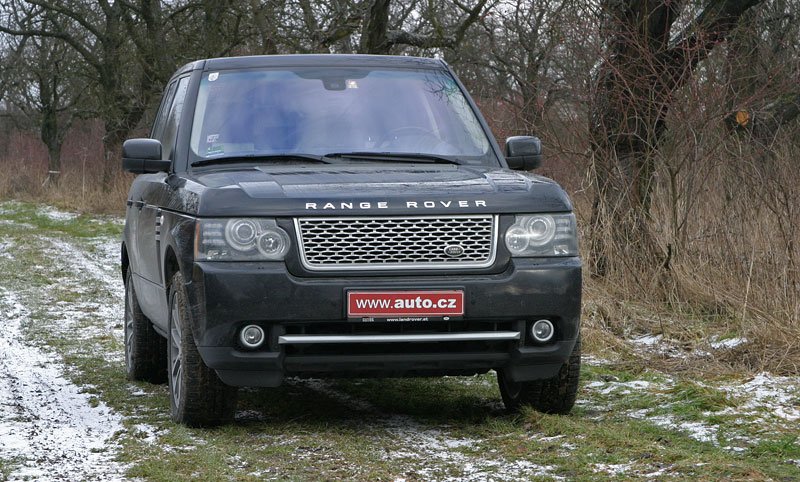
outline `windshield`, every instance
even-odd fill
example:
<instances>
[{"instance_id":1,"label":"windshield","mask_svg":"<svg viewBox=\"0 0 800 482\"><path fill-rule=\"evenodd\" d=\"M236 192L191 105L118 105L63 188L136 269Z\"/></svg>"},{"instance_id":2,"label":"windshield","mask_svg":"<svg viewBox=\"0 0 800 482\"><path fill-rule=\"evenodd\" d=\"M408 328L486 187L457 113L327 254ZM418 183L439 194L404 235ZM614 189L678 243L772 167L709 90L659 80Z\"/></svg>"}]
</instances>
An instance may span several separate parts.
<instances>
[{"instance_id":1,"label":"windshield","mask_svg":"<svg viewBox=\"0 0 800 482\"><path fill-rule=\"evenodd\" d=\"M231 157L264 156L280 154L309 154L318 155L356 153L417 153L449 158L464 164L499 164L486 134L454 79L444 70L423 70L326 67L212 72L205 72L198 93L191 139L191 148L195 161Z\"/></svg>"}]
</instances>

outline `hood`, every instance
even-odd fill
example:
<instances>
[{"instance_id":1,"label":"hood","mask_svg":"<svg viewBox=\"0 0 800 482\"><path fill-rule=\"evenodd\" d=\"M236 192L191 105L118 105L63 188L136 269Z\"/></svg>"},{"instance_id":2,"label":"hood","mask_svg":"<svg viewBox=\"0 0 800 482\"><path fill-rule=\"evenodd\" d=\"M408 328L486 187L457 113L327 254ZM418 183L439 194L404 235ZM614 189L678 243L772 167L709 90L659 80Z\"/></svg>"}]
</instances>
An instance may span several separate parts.
<instances>
[{"instance_id":1,"label":"hood","mask_svg":"<svg viewBox=\"0 0 800 482\"><path fill-rule=\"evenodd\" d=\"M191 173L180 186L182 210L201 216L340 216L351 215L509 213L532 212L567 212L573 209L565 192L553 181L540 176L495 168L447 165L336 165L326 166L298 164L289 166L260 166L237 169L221 169Z\"/></svg>"}]
</instances>

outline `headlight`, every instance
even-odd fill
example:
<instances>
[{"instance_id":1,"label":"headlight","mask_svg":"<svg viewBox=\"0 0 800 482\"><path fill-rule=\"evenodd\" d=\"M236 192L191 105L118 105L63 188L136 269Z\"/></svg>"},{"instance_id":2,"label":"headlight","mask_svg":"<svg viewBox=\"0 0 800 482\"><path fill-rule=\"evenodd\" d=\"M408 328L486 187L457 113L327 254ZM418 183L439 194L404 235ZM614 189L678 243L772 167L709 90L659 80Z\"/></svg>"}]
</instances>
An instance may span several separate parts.
<instances>
[{"instance_id":1,"label":"headlight","mask_svg":"<svg viewBox=\"0 0 800 482\"><path fill-rule=\"evenodd\" d=\"M197 221L195 244L195 260L224 261L276 261L283 260L290 247L290 237L283 229L279 227L274 219L239 218L237 219L203 219Z\"/></svg>"},{"instance_id":2,"label":"headlight","mask_svg":"<svg viewBox=\"0 0 800 482\"><path fill-rule=\"evenodd\" d=\"M519 257L578 256L577 232L574 214L533 214L531 215L517 215L514 224L506 231L505 240L506 245L512 256Z\"/></svg>"}]
</instances>

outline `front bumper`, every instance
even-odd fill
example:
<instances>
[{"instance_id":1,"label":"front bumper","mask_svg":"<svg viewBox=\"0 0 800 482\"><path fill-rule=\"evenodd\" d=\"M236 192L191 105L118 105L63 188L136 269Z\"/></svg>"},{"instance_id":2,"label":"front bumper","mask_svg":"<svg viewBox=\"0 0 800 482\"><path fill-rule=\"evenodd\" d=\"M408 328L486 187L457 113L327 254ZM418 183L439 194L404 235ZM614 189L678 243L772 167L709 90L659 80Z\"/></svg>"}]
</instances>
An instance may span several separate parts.
<instances>
[{"instance_id":1,"label":"front bumper","mask_svg":"<svg viewBox=\"0 0 800 482\"><path fill-rule=\"evenodd\" d=\"M290 274L283 263L236 263L194 262L191 280L186 286L193 308L193 333L204 362L218 373L224 382L238 386L278 386L285 376L412 376L467 375L502 368L516 382L552 377L571 353L578 335L581 294L581 264L578 258L518 258L512 260L504 271L496 274L421 275L416 276L301 278ZM402 322L380 326L346 321L345 292L352 289L395 290L459 289L465 292L465 313L463 320L415 327L423 333L519 332L519 339L495 341L424 341L397 343L374 343L291 346L278 341L282 335L298 333L324 335L342 334L345 329L357 334L364 328L399 333L407 331ZM268 340L262 349L248 352L237 345L236 336L239 328L253 322L267 330ZM549 318L557 328L554 340L544 345L533 344L526 335L529 322L541 318Z\"/></svg>"}]
</instances>

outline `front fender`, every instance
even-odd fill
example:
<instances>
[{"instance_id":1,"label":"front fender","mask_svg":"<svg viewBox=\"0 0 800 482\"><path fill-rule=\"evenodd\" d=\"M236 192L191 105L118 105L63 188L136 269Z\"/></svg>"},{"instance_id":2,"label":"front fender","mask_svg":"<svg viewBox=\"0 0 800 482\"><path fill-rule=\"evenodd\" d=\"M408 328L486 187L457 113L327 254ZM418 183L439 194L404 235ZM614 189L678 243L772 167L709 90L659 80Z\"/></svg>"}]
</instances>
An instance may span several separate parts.
<instances>
[{"instance_id":1,"label":"front fender","mask_svg":"<svg viewBox=\"0 0 800 482\"><path fill-rule=\"evenodd\" d=\"M197 320L204 316L203 301L203 290L194 286L192 273L194 260L194 242L196 219L192 217L175 213L169 213L164 215L163 227L164 237L162 241L162 271L164 291L167 309L167 318L169 314L169 296L172 278L176 272L181 272L185 284L182 288L186 291L192 317L191 324L193 335L197 338Z\"/></svg>"}]
</instances>

